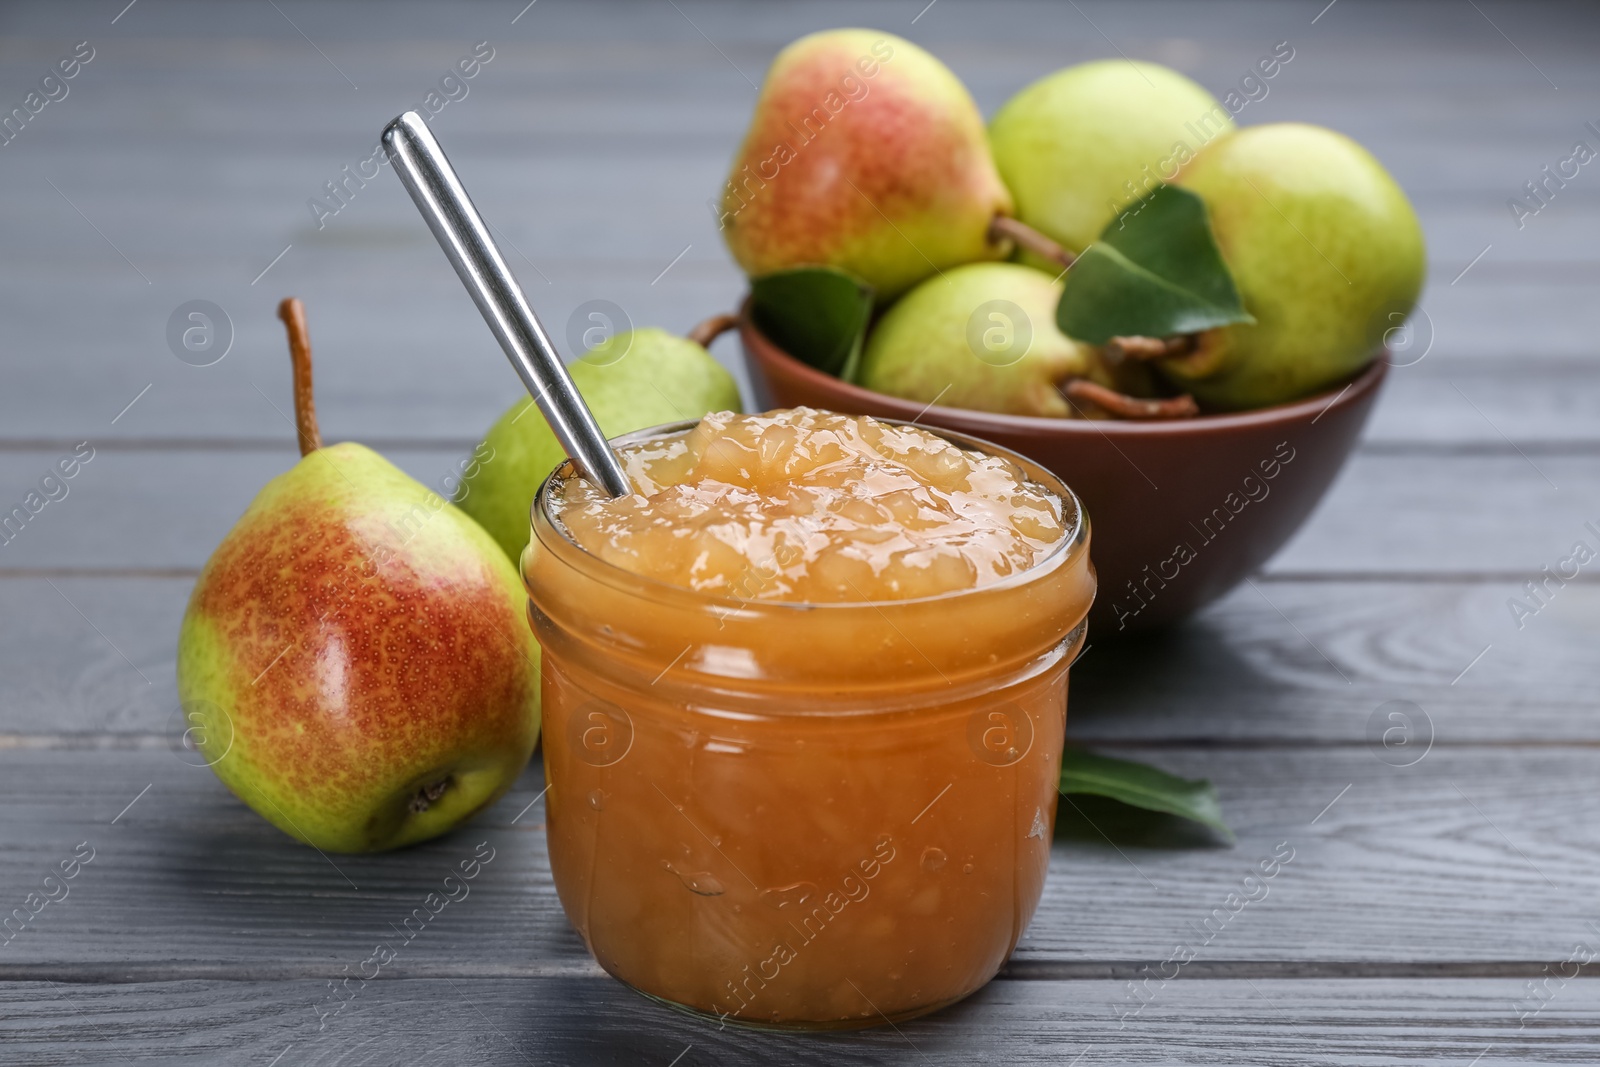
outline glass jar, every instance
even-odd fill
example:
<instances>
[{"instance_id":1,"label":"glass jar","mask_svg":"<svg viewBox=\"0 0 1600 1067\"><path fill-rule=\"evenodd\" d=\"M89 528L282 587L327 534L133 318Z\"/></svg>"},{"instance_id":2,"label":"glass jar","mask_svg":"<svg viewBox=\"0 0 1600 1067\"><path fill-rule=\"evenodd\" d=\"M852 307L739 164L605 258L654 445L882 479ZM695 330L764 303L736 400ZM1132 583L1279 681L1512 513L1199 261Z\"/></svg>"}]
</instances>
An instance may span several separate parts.
<instances>
[{"instance_id":1,"label":"glass jar","mask_svg":"<svg viewBox=\"0 0 1600 1067\"><path fill-rule=\"evenodd\" d=\"M994 585L916 600L817 605L713 596L639 576L592 556L566 534L550 508L570 463L545 482L533 506L533 537L523 559L532 623L543 649L543 743L550 867L563 907L602 968L647 995L718 1019L783 1028L846 1028L907 1019L952 1003L984 985L1006 960L1036 909L1048 865L1065 723L1067 668L1081 646L1094 587L1087 521L1070 489L1038 464L978 439L938 430L959 447L1005 456L1061 500L1067 535L1045 560ZM640 432L617 443L692 429L691 423Z\"/></svg>"}]
</instances>

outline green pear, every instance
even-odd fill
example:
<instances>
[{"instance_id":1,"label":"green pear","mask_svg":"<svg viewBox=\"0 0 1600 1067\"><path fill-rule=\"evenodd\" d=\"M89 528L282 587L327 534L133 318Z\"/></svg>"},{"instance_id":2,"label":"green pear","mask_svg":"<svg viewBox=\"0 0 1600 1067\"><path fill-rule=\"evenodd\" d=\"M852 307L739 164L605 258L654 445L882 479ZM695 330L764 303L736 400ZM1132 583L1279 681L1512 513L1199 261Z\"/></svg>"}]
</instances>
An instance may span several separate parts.
<instances>
[{"instance_id":1,"label":"green pear","mask_svg":"<svg viewBox=\"0 0 1600 1067\"><path fill-rule=\"evenodd\" d=\"M1050 275L1026 266L1008 263L975 263L949 270L920 284L886 311L867 340L857 380L866 388L916 402L1012 414L1067 417L1074 413L1057 387L1065 380L1090 373L1093 349L1061 333L1054 314L1064 285Z\"/></svg>"},{"instance_id":2,"label":"green pear","mask_svg":"<svg viewBox=\"0 0 1600 1067\"><path fill-rule=\"evenodd\" d=\"M993 116L988 137L999 172L1015 198L1017 218L1076 253L1088 247L1118 213L1164 181L1168 181L1208 142L1233 129L1232 117L1206 90L1184 76L1161 65L1117 59L1090 62L1059 70L1020 90Z\"/></svg>"},{"instance_id":3,"label":"green pear","mask_svg":"<svg viewBox=\"0 0 1600 1067\"><path fill-rule=\"evenodd\" d=\"M567 368L605 435L613 437L660 424L695 419L714 411L740 409L736 380L700 344L653 327L614 334ZM566 459L566 452L530 398L523 397L491 426L455 494L456 504L488 531L512 561L518 561L530 537L531 501L545 478Z\"/></svg>"},{"instance_id":4,"label":"green pear","mask_svg":"<svg viewBox=\"0 0 1600 1067\"><path fill-rule=\"evenodd\" d=\"M191 739L222 781L252 808L288 834L323 851L356 852L393 848L435 837L490 805L511 787L532 753L540 725L539 650L526 620L526 595L518 574L492 539L468 517L371 450L350 442L320 448L310 397L309 345L296 344L296 397L304 458L267 484L204 565L179 630L177 686Z\"/></svg>"},{"instance_id":5,"label":"green pear","mask_svg":"<svg viewBox=\"0 0 1600 1067\"><path fill-rule=\"evenodd\" d=\"M900 37L867 29L839 29L803 37L781 50L770 68L721 198L711 205L732 255L751 278L805 265L841 268L872 286L881 300L889 300L940 269L1007 254L1007 243L990 241L989 226L997 213L1009 213L1011 200L991 158L980 113L965 87L937 58Z\"/></svg>"},{"instance_id":6,"label":"green pear","mask_svg":"<svg viewBox=\"0 0 1600 1067\"><path fill-rule=\"evenodd\" d=\"M1261 407L1291 400L1335 385L1367 364L1380 349L1386 332L1405 322L1421 291L1427 266L1422 229L1402 189L1364 148L1341 134L1311 125L1284 123L1245 128L1208 146L1176 180L1205 200L1219 248L1255 324L1227 326L1202 334L1194 354L1161 363L1162 373L1209 408L1227 410Z\"/></svg>"}]
</instances>

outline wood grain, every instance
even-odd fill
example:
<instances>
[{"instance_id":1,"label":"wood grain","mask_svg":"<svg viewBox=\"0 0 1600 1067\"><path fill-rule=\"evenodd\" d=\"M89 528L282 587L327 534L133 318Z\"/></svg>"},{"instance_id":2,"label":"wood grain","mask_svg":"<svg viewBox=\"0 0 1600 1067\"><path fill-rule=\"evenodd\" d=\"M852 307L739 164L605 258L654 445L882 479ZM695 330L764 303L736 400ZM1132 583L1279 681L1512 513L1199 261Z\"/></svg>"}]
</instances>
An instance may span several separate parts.
<instances>
[{"instance_id":1,"label":"wood grain","mask_svg":"<svg viewBox=\"0 0 1600 1067\"><path fill-rule=\"evenodd\" d=\"M1600 760L1597 747L1432 747L1412 766L1390 766L1379 746L1236 748L1220 743L1149 750L1101 746L1108 753L1146 759L1178 774L1214 779L1239 842L1230 849L1192 825L1078 797L1062 808L1045 897L1018 950L1018 960L1058 963L1161 962L1179 940L1197 941L1199 960L1316 963L1324 974L1372 964L1495 965L1523 974L1526 962L1552 959L1588 930L1600 884L1600 796L1591 788ZM97 851L62 901L48 906L2 950L0 977L70 980L76 972L217 978L217 966L271 966L281 973L327 976L389 932L481 840L496 851L467 898L420 937L394 973L424 978L434 965L509 968L512 975L584 962L587 953L564 919L550 882L542 829L537 768L483 818L443 839L390 855L327 856L292 841L232 798L208 769L164 747L0 751L0 850L7 858L6 890L15 906L82 841ZM1204 924L1274 852L1293 853L1260 897L1206 938Z\"/></svg>"},{"instance_id":2,"label":"wood grain","mask_svg":"<svg viewBox=\"0 0 1600 1067\"><path fill-rule=\"evenodd\" d=\"M1424 452L1356 453L1301 533L1267 566L1268 573L1339 574L1529 576L1567 555L1589 521L1600 525L1600 471L1592 456L1579 453ZM181 449L100 448L70 483L67 498L46 505L0 552L0 568L195 568L201 565L262 485L296 461L285 421L283 445ZM3 511L18 502L67 450L58 445L0 450L0 485L11 486ZM465 441L459 447L399 447L386 450L393 462L424 483L437 487L471 449ZM323 417L326 439L342 439L331 416ZM285 380L275 402L282 409L288 392ZM266 396L256 395L257 404L273 409Z\"/></svg>"},{"instance_id":3,"label":"wood grain","mask_svg":"<svg viewBox=\"0 0 1600 1067\"><path fill-rule=\"evenodd\" d=\"M0 86L15 103L71 41L91 39L98 56L0 157L7 253L0 278L0 510L18 502L62 454L89 440L97 456L0 554L0 907L14 907L81 840L98 850L63 898L0 949L0 1061L23 1063L830 1063L1594 1063L1600 1002L1593 979L1567 982L1521 1027L1517 1002L1579 943L1595 944L1600 584L1583 575L1519 625L1507 602L1600 522L1600 306L1599 183L1587 169L1519 228L1505 201L1568 152L1600 100L1600 21L1578 5L1341 4L1025 3L784 7L684 1L564 4L217 5L119 2L110 9L20 4L0 17ZM323 857L274 831L178 750L172 643L194 571L265 480L294 462L286 357L272 306L290 292L307 300L325 434L379 443L402 467L433 485L519 394L515 380L395 181L383 174L319 229L306 200L372 148L378 129L480 39L497 55L435 125L563 350L568 320L586 300L614 301L634 323L680 330L736 304L744 287L707 210L773 54L799 33L843 23L883 26L944 57L989 115L1021 85L1067 63L1117 54L1163 62L1222 92L1280 39L1296 53L1241 122L1314 121L1364 142L1409 191L1429 238L1430 278L1410 347L1349 466L1319 512L1260 578L1167 635L1091 645L1072 678L1071 739L1216 782L1239 844L1082 797L1063 807L1044 904L1004 977L961 1006L895 1029L815 1039L717 1030L644 1001L597 971L551 892L536 767L481 821L437 842L386 857ZM472 893L320 1032L315 1005L471 843L498 849ZM1136 1016L1130 991L1282 841L1296 858ZM173 309L193 298L219 303L233 324L232 350L212 367L181 363L165 337ZM1411 748L1376 741L1396 706L1412 716ZM742 377L736 346L724 340L715 355Z\"/></svg>"},{"instance_id":4,"label":"wood grain","mask_svg":"<svg viewBox=\"0 0 1600 1067\"><path fill-rule=\"evenodd\" d=\"M317 981L166 982L110 985L0 984L0 1040L10 1053L36 1065L126 1062L268 1064L276 1054L297 1067L453 1063L495 1064L596 1063L694 1066L757 1062L776 1065L952 1064L990 1063L1003 1048L1006 1062L1061 1067L1067 1064L1317 1064L1468 1063L1481 1054L1480 1067L1535 1063L1592 1063L1599 1054L1600 984L1571 981L1523 1028L1513 1008L1524 982L1509 979L1411 980L1175 979L1134 1016L1125 983L1108 981L996 981L954 1008L892 1028L830 1035L786 1035L716 1027L650 1002L608 978L434 978L370 981L344 1011L318 1028L328 987Z\"/></svg>"},{"instance_id":5,"label":"wood grain","mask_svg":"<svg viewBox=\"0 0 1600 1067\"><path fill-rule=\"evenodd\" d=\"M352 91L282 17L217 16L188 5L126 18L66 99L8 147L0 193L38 206L7 232L13 255L0 270L0 316L9 346L34 358L0 371L0 440L268 436L278 429L251 383L270 390L284 375L271 304L286 291L306 297L324 361L319 377L329 429L364 438L472 440L516 394L515 382L398 187L384 174L319 230L305 202L368 147L397 104L420 94L472 39L492 39L497 57L437 121L481 205L518 251L508 252L562 343L566 319L586 299L614 300L637 322L680 330L735 303L743 287L706 210L750 108L752 89L676 11L628 4L628 24L649 40L595 33L581 15L534 9L515 27L489 6L444 23L415 3L380 27L362 11L316 12L319 26L365 93ZM1594 29L1564 9L1535 20L1540 67L1569 92L1561 98L1472 10L1426 4L1401 13L1350 3L1315 26L1272 10L1216 25L1171 6L1135 20L1109 7L1087 17L1124 37L1122 50L1177 65L1214 87L1229 84L1279 34L1295 42L1298 55L1244 120L1311 119L1346 130L1369 144L1414 195L1429 236L1434 280L1423 302L1436 344L1414 390L1395 385L1373 429L1382 440L1593 440L1600 381L1567 365L1593 357L1600 312L1585 296L1596 275L1592 231L1600 193L1576 182L1519 231L1504 202L1582 131L1585 111L1567 102L1594 82L1582 46ZM1004 4L993 21L946 10L906 28L948 58L990 112L1026 79L1105 49L1084 14ZM234 353L216 368L188 368L166 352L165 321L178 304L199 297L220 303L238 331ZM793 27L778 18L719 4L690 15L753 80ZM23 80L52 45L39 31L77 31L75 20L26 15L1 67ZM1492 427L1461 401L1436 363L1496 361L1458 384L1485 410ZM112 136L154 113L176 115L155 140ZM1509 357L1519 368L1508 396L1487 381ZM1032 31L1000 45L993 28L1019 19ZM107 424L146 384L154 388L126 418ZM1420 50L1406 35L1424 28L1436 51ZM1489 245L1494 247L1456 286L1450 281ZM250 283L287 246L292 249L259 284ZM184 181L175 181L171 160L185 160ZM880 25L904 21L884 6Z\"/></svg>"},{"instance_id":6,"label":"wood grain","mask_svg":"<svg viewBox=\"0 0 1600 1067\"><path fill-rule=\"evenodd\" d=\"M1439 744L1555 744L1600 742L1593 695L1600 684L1600 660L1591 654L1600 631L1600 585L1570 584L1519 629L1506 602L1524 595L1516 581L1455 578L1442 581L1266 580L1241 588L1194 620L1168 633L1118 643L1095 634L1073 674L1068 735L1085 744L1364 744L1368 717L1387 701L1408 700L1426 710ZM188 575L67 573L0 579L0 616L23 622L0 647L0 744L69 747L157 745L182 731L176 704L174 640L193 579Z\"/></svg>"},{"instance_id":7,"label":"wood grain","mask_svg":"<svg viewBox=\"0 0 1600 1067\"><path fill-rule=\"evenodd\" d=\"M259 439L282 434L283 422L256 390L281 398L288 357L271 311L275 297L292 292L306 298L318 360L319 402L330 433L384 441L475 440L518 395L519 385L437 250L429 246L327 249L301 260L299 243L254 290L248 283L292 238L243 253L232 264L162 281L159 301L125 264L83 263L70 282L1 276L0 307L12 314L11 342L30 362L0 369L10 389L0 400L0 444L42 440ZM1564 268L1560 274L1449 288L1446 278L1427 294L1407 363L1433 343L1423 361L1393 373L1368 436L1378 442L1465 442L1480 446L1577 443L1593 448L1600 402L1600 361L1593 359L1600 314L1586 298L1595 280ZM650 282L684 246L711 247L687 231L675 248L652 260L541 263L549 285L518 260L540 314L567 350L566 323L583 302L602 298L621 306L632 323L685 331L706 315L736 307L744 283L727 264L681 261L654 287ZM201 368L183 364L168 351L164 333L169 315L183 302L198 297L218 303L232 319L235 347L219 364ZM36 318L27 310L63 296L93 301L67 325ZM369 273L373 255L390 258L421 286L405 287ZM744 371L736 343L728 339L714 353L741 378ZM127 414L111 422L148 385L152 387Z\"/></svg>"}]
</instances>

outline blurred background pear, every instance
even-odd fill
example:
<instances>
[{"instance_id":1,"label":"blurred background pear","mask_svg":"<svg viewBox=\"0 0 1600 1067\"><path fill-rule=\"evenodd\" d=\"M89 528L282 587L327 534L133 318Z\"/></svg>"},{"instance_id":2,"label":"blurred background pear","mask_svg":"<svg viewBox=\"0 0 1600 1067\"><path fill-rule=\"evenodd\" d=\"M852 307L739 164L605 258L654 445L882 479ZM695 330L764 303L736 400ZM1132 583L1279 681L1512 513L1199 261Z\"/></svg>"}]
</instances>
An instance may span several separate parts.
<instances>
[{"instance_id":1,"label":"blurred background pear","mask_svg":"<svg viewBox=\"0 0 1600 1067\"><path fill-rule=\"evenodd\" d=\"M612 437L660 424L695 419L713 411L740 409L736 380L699 343L658 328L642 328L612 335L567 368L605 435ZM455 495L458 506L486 529L515 564L529 539L531 502L541 483L566 457L566 453L530 397L523 396L490 427Z\"/></svg>"},{"instance_id":2,"label":"blurred background pear","mask_svg":"<svg viewBox=\"0 0 1600 1067\"><path fill-rule=\"evenodd\" d=\"M1217 242L1254 324L1232 325L1203 333L1196 353L1160 365L1165 376L1211 409L1230 410L1260 407L1295 399L1334 385L1366 365L1383 346L1385 333L1402 325L1415 306L1427 269L1422 229L1405 194L1378 161L1351 138L1321 127L1295 122L1246 127L1209 145L1180 175L1176 183L1199 194L1206 204Z\"/></svg>"},{"instance_id":3,"label":"blurred background pear","mask_svg":"<svg viewBox=\"0 0 1600 1067\"><path fill-rule=\"evenodd\" d=\"M1012 414L1067 417L1074 412L1057 388L1064 379L1089 373L1093 349L1060 333L1055 314L1063 283L1032 267L1009 263L978 263L955 268L926 281L900 299L884 314L868 338L857 380L871 390L918 402Z\"/></svg>"},{"instance_id":4,"label":"blurred background pear","mask_svg":"<svg viewBox=\"0 0 1600 1067\"><path fill-rule=\"evenodd\" d=\"M1080 64L1052 73L1019 91L993 116L988 136L1000 174L1016 200L1016 217L1074 252L1082 252L1120 212L1163 181L1168 181L1207 143L1235 128L1231 116L1208 91L1183 75L1159 64L1111 59Z\"/></svg>"}]
</instances>

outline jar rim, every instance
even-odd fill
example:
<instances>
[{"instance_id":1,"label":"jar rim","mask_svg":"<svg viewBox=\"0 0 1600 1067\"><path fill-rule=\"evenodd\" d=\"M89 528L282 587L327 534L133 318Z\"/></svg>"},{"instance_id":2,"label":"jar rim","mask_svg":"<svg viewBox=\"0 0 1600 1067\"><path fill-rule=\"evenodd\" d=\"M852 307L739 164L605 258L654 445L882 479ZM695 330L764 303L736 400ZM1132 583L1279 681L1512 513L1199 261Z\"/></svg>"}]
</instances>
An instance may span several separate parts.
<instances>
[{"instance_id":1,"label":"jar rim","mask_svg":"<svg viewBox=\"0 0 1600 1067\"><path fill-rule=\"evenodd\" d=\"M576 473L574 462L567 458L542 481L530 508L532 535L571 567L593 567L592 577L622 591L648 594L658 599L691 601L700 608L727 608L726 616L757 611L798 612L895 608L938 603L1009 591L1055 570L1071 557L1086 550L1089 533L1089 519L1077 494L1057 475L1033 459L977 436L938 427L917 426L915 421L857 415L891 426L914 427L965 449L1004 458L1018 465L1028 478L1062 500L1062 520L1068 524L1067 534L1044 556L1025 569L991 583L916 598L824 602L769 600L710 594L629 570L591 553L574 538L550 508L554 492ZM690 432L701 420L690 419L644 428L609 439L612 446L624 446L667 435Z\"/></svg>"}]
</instances>

